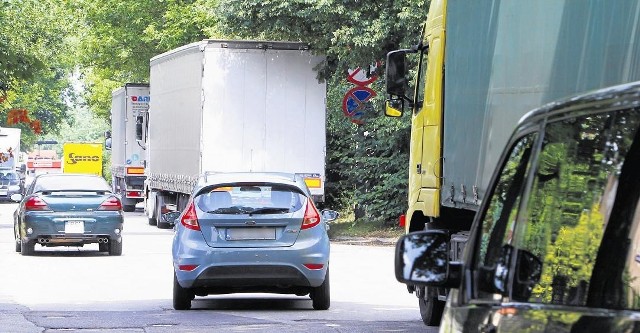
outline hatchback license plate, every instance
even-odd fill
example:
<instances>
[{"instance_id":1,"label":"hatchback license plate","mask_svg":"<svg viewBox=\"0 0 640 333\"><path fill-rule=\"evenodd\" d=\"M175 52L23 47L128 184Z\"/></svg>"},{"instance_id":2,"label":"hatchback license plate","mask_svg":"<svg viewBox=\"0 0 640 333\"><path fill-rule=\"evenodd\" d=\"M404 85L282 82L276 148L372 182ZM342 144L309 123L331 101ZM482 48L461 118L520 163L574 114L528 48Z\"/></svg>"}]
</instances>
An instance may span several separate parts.
<instances>
[{"instance_id":1,"label":"hatchback license plate","mask_svg":"<svg viewBox=\"0 0 640 333\"><path fill-rule=\"evenodd\" d=\"M226 239L229 240L275 240L275 228L228 228L226 234Z\"/></svg>"},{"instance_id":2,"label":"hatchback license plate","mask_svg":"<svg viewBox=\"0 0 640 333\"><path fill-rule=\"evenodd\" d=\"M65 222L65 233L84 233L84 221L80 220L69 220Z\"/></svg>"}]
</instances>

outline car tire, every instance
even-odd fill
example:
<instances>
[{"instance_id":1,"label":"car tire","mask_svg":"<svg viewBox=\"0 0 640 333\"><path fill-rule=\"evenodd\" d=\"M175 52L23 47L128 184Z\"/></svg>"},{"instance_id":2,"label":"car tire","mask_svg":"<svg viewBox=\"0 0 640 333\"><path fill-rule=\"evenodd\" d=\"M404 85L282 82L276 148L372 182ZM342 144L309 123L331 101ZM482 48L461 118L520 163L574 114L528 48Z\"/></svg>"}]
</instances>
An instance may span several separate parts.
<instances>
[{"instance_id":1,"label":"car tire","mask_svg":"<svg viewBox=\"0 0 640 333\"><path fill-rule=\"evenodd\" d=\"M20 244L21 250L21 254L25 256L29 256L34 255L35 251L35 241L27 240L22 239Z\"/></svg>"},{"instance_id":2,"label":"car tire","mask_svg":"<svg viewBox=\"0 0 640 333\"><path fill-rule=\"evenodd\" d=\"M330 305L330 286L329 271L328 268L323 283L318 287L313 288L310 294L312 301L313 308L316 310L325 310L329 309Z\"/></svg>"},{"instance_id":3,"label":"car tire","mask_svg":"<svg viewBox=\"0 0 640 333\"><path fill-rule=\"evenodd\" d=\"M437 288L429 287L425 287L425 296L421 298L418 298L419 302L419 306L421 318L424 324L428 326L438 326L440 323L444 308L445 302L438 300L437 292Z\"/></svg>"},{"instance_id":4,"label":"car tire","mask_svg":"<svg viewBox=\"0 0 640 333\"><path fill-rule=\"evenodd\" d=\"M174 272L173 295L173 308L176 310L191 310L191 302L195 296L191 290L187 288L183 288L178 282Z\"/></svg>"},{"instance_id":5,"label":"car tire","mask_svg":"<svg viewBox=\"0 0 640 333\"><path fill-rule=\"evenodd\" d=\"M109 246L109 255L114 256L120 256L122 253L122 240L119 242L115 240L114 240L106 244L110 245Z\"/></svg>"},{"instance_id":6,"label":"car tire","mask_svg":"<svg viewBox=\"0 0 640 333\"><path fill-rule=\"evenodd\" d=\"M18 239L16 239L15 242L15 252L20 253L21 253L21 241Z\"/></svg>"},{"instance_id":7,"label":"car tire","mask_svg":"<svg viewBox=\"0 0 640 333\"><path fill-rule=\"evenodd\" d=\"M123 205L123 211L126 212L134 212L135 210L135 205Z\"/></svg>"},{"instance_id":8,"label":"car tire","mask_svg":"<svg viewBox=\"0 0 640 333\"><path fill-rule=\"evenodd\" d=\"M99 243L99 252L109 252L110 250L110 245L107 243Z\"/></svg>"}]
</instances>

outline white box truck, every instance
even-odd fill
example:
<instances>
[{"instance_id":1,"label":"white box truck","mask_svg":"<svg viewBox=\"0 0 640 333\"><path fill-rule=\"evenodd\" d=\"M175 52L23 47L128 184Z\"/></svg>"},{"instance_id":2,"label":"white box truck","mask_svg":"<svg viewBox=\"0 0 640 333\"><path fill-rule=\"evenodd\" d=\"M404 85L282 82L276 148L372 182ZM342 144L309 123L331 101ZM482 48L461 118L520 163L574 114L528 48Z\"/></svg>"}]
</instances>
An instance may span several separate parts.
<instances>
[{"instance_id":1,"label":"white box truck","mask_svg":"<svg viewBox=\"0 0 640 333\"><path fill-rule=\"evenodd\" d=\"M145 83L128 83L112 92L111 117L111 171L113 192L120 196L124 211L134 211L137 203L143 201L143 192L145 177L145 125L148 118L149 100L149 85Z\"/></svg>"},{"instance_id":2,"label":"white box truck","mask_svg":"<svg viewBox=\"0 0 640 333\"><path fill-rule=\"evenodd\" d=\"M285 172L303 174L316 201L324 201L325 157L326 84L318 80L314 69L324 58L311 53L306 43L215 40L202 40L153 57L150 62L150 104L148 128L145 209L150 225L158 224L160 213L185 209L189 194L202 172L264 171ZM169 226L160 220L159 227Z\"/></svg>"}]
</instances>

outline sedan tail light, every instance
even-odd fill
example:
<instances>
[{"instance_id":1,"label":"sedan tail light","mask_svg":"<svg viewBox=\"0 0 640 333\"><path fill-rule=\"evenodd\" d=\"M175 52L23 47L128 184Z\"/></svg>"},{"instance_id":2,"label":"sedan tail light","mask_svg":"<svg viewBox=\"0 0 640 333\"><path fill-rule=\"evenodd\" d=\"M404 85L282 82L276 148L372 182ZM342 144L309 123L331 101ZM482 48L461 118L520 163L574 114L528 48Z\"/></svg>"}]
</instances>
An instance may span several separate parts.
<instances>
[{"instance_id":1,"label":"sedan tail light","mask_svg":"<svg viewBox=\"0 0 640 333\"><path fill-rule=\"evenodd\" d=\"M200 226L198 221L194 203L191 198L188 203L184 213L181 218L181 223L185 228L193 230L200 231Z\"/></svg>"},{"instance_id":2,"label":"sedan tail light","mask_svg":"<svg viewBox=\"0 0 640 333\"><path fill-rule=\"evenodd\" d=\"M25 210L28 211L43 211L50 210L46 203L40 198L36 196L31 196L25 203Z\"/></svg>"},{"instance_id":3,"label":"sedan tail light","mask_svg":"<svg viewBox=\"0 0 640 333\"><path fill-rule=\"evenodd\" d=\"M122 210L122 206L121 202L118 198L114 197L110 197L104 201L97 210L106 211L117 211Z\"/></svg>"},{"instance_id":4,"label":"sedan tail light","mask_svg":"<svg viewBox=\"0 0 640 333\"><path fill-rule=\"evenodd\" d=\"M320 223L320 216L311 199L308 199L306 208L302 223L301 230L309 229L310 228L314 227Z\"/></svg>"}]
</instances>

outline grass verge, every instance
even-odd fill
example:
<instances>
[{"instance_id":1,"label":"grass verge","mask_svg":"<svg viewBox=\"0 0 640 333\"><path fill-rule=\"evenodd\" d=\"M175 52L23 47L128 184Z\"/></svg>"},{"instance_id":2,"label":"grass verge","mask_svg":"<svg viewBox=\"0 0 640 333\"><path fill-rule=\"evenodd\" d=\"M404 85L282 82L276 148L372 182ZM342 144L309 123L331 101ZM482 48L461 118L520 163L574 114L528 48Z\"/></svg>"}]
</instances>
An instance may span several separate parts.
<instances>
[{"instance_id":1,"label":"grass verge","mask_svg":"<svg viewBox=\"0 0 640 333\"><path fill-rule=\"evenodd\" d=\"M329 235L330 239L335 239L341 237L351 237L374 238L398 238L404 234L404 229L397 226L386 226L379 223L369 222L365 222L364 220L356 221L355 222L351 219L346 218L344 219L339 219L330 223Z\"/></svg>"}]
</instances>

